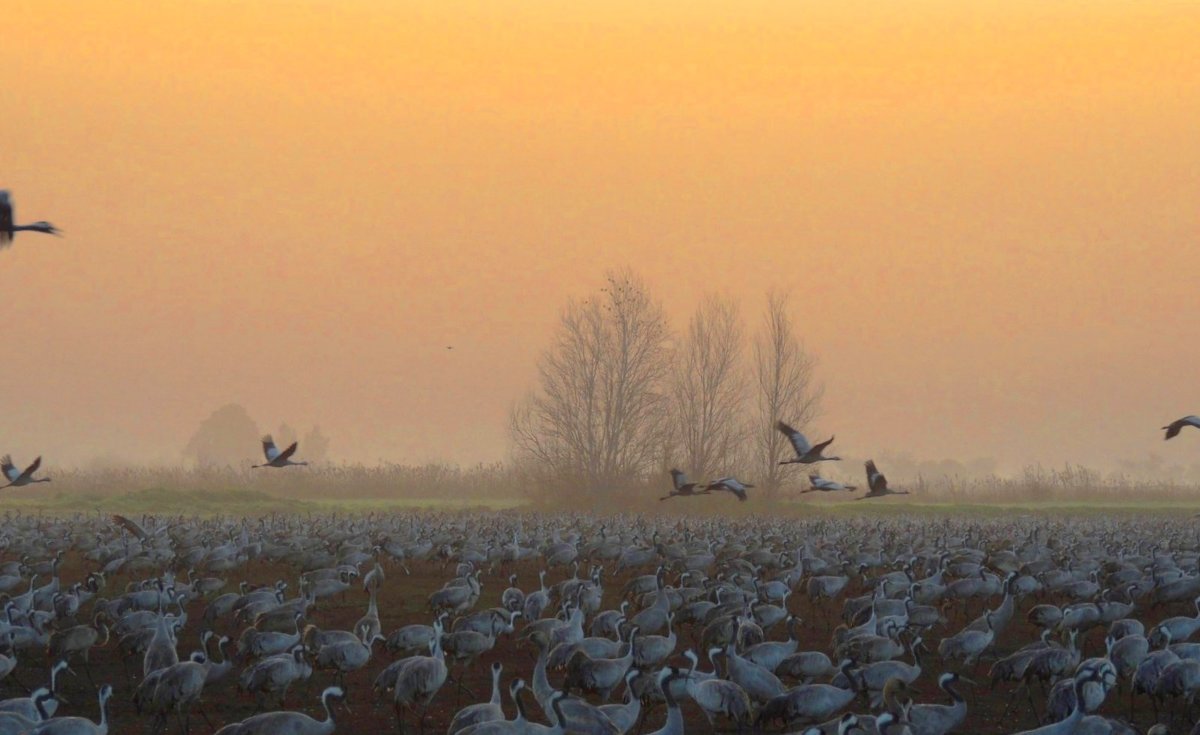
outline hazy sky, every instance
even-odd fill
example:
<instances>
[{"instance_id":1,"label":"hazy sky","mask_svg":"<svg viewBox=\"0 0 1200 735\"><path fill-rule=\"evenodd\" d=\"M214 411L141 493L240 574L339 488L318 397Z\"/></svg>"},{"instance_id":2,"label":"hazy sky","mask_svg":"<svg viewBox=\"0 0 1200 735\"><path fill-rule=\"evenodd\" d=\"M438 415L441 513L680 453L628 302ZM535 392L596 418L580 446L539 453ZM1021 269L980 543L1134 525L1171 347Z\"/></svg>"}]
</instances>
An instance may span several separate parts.
<instances>
[{"instance_id":1,"label":"hazy sky","mask_svg":"<svg viewBox=\"0 0 1200 735\"><path fill-rule=\"evenodd\" d=\"M3 325L1 450L71 465L98 455L173 461L196 425L221 403L240 401L263 426L321 424L340 458L489 460L505 456L504 414L532 381L534 364L566 299L598 288L605 268L632 264L659 293L677 326L707 291L734 297L755 322L769 287L791 288L804 339L819 356L828 396L817 433L836 431L843 455L907 452L926 458L994 456L1003 463L1079 461L1099 465L1156 450L1177 461L1200 460L1200 434L1163 444L1158 425L1200 408L1200 242L1200 4L1162 1L832 2L328 0L9 0L0 52L0 188L12 189L19 221L50 219L67 233L63 240L25 233L0 258Z\"/></svg>"}]
</instances>

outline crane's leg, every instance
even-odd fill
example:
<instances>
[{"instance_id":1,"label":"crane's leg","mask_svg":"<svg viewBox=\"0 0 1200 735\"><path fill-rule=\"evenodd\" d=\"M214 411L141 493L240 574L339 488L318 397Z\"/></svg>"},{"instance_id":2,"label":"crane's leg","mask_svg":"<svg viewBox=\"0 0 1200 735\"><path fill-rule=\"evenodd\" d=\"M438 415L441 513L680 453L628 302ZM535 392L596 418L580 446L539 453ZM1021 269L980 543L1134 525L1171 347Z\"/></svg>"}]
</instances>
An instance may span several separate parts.
<instances>
[{"instance_id":1,"label":"crane's leg","mask_svg":"<svg viewBox=\"0 0 1200 735\"><path fill-rule=\"evenodd\" d=\"M1033 713L1036 722L1040 723L1040 717L1037 713L1037 709L1032 695L1031 689L1027 686L1025 689L1027 695L1028 701L1030 708L1030 712Z\"/></svg>"},{"instance_id":2,"label":"crane's leg","mask_svg":"<svg viewBox=\"0 0 1200 735\"><path fill-rule=\"evenodd\" d=\"M656 706L654 703L642 708L637 721L636 735L641 735L645 725L645 723L649 714Z\"/></svg>"},{"instance_id":3,"label":"crane's leg","mask_svg":"<svg viewBox=\"0 0 1200 735\"><path fill-rule=\"evenodd\" d=\"M462 686L464 690L470 697L474 699L479 698L474 691L464 683ZM461 676L463 672L460 672L460 683L461 681Z\"/></svg>"},{"instance_id":4,"label":"crane's leg","mask_svg":"<svg viewBox=\"0 0 1200 735\"><path fill-rule=\"evenodd\" d=\"M89 682L93 689L97 689L97 686L95 682L92 674L87 656L82 657L82 664L86 675Z\"/></svg>"},{"instance_id":5,"label":"crane's leg","mask_svg":"<svg viewBox=\"0 0 1200 735\"><path fill-rule=\"evenodd\" d=\"M1004 710L1000 719L1003 721L1007 720L1008 715L1014 703L1016 697L1023 685L1023 682L1011 692Z\"/></svg>"},{"instance_id":6,"label":"crane's leg","mask_svg":"<svg viewBox=\"0 0 1200 735\"><path fill-rule=\"evenodd\" d=\"M209 728L215 730L215 727L211 721L202 705L197 704L197 708L204 719Z\"/></svg>"}]
</instances>

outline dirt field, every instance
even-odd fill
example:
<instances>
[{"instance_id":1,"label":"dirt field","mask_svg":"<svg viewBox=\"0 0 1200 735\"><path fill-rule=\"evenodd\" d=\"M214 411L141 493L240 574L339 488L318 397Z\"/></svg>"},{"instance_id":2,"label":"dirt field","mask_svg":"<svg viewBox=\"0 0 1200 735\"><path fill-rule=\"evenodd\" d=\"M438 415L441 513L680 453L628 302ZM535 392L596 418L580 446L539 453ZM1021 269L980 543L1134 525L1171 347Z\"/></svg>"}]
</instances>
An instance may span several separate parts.
<instances>
[{"instance_id":1,"label":"dirt field","mask_svg":"<svg viewBox=\"0 0 1200 735\"><path fill-rule=\"evenodd\" d=\"M503 686L518 675L531 682L535 651L531 644L519 644L510 636L501 639L494 650L481 657L472 669L463 673L463 681L478 697L458 696L450 682L438 694L424 724L427 732L444 732L452 716L462 706L489 698L491 663L499 660L504 666ZM428 595L453 575L453 565L430 562L412 562L410 577L397 564L384 562L387 578L378 603L385 634L408 623L431 621L426 602ZM379 644L368 667L346 678L349 707L336 710L339 732L395 732L397 727L390 700L377 700L370 685L375 676L392 659ZM971 672L961 672L980 683L974 688L963 686L971 710L963 733L1009 733L1032 727L1037 723L1023 696L1017 700L1012 716L1002 722L1001 715L1013 690L1006 684L993 691L988 684L988 659ZM91 668L97 683L111 683L116 691L110 705L111 733L149 732L149 719L136 715L130 700L136 681L126 678L114 641L105 648L93 651ZM255 701L236 692L236 670L225 681L204 691L203 708L215 728L254 713ZM366 610L367 595L358 587L344 597L319 602L309 620L325 629L349 629ZM792 596L790 608L804 619L801 650L830 650L829 621L841 611L840 601L823 611L814 610L802 594ZM77 664L78 677L64 676L60 688L69 702L60 713L97 718L95 692ZM541 564L527 563L484 574L482 597L477 609L498 604L509 573L515 571L528 589ZM270 583L283 578L295 584L298 570L278 565L254 562L230 579L225 591L236 590L236 582ZM316 672L307 693L302 688L289 696L288 707L323 717L317 696L334 678L327 672ZM1016 617L997 648L1003 654L1036 637L1037 631L1025 621L1025 611L1038 601L1028 599L1020 603ZM182 658L198 647L204 601L195 601L189 607L189 623L180 638L179 651ZM926 669L917 685L921 702L944 702L944 696L936 687L936 653L925 656ZM967 613L952 611L950 625L928 636L926 644L934 651L940 636L952 633L981 611L977 603ZM1101 714L1127 718L1129 703L1127 682L1119 692L1112 692ZM82 579L90 567L73 554L61 568L63 585ZM632 574L605 578L605 607L616 606L621 589ZM1146 624L1176 614L1194 614L1190 603L1140 613ZM709 726L695 706L686 701L683 706L689 732L708 732ZM1103 654L1104 630L1096 628L1084 640L1084 657ZM1142 729L1153 721L1148 700L1139 700L1133 716ZM103 595L118 595L132 577L121 573L110 579ZM18 674L25 685L36 686L42 677L31 675L31 661L22 661ZM680 632L679 653L694 644L699 631L686 626ZM649 715L643 728L647 733L661 726L665 714L661 708ZM23 696L26 692L10 679L4 683L5 696ZM192 732L212 731L198 714L192 717ZM773 639L785 637L782 624L768 632ZM547 585L566 576L561 570L548 576ZM862 594L861 586L853 582L848 595ZM530 697L531 718L542 719ZM505 694L504 708L511 718L514 710ZM130 670L140 673L140 659L130 662ZM168 732L181 731L174 719L168 723ZM239 630L217 628L235 639ZM1039 708L1044 707L1044 695L1034 694ZM681 667L688 663L681 655L675 659ZM865 705L858 704L853 711L867 712ZM558 675L551 671L551 681L557 683Z\"/></svg>"}]
</instances>

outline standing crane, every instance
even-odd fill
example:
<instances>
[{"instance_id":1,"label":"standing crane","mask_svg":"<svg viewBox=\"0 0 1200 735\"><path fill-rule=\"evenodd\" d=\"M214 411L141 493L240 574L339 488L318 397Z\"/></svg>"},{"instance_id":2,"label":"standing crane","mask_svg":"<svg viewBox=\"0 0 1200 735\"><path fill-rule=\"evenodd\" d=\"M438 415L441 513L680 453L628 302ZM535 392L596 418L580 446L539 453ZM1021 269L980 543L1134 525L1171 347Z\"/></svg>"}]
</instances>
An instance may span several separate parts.
<instances>
[{"instance_id":1,"label":"standing crane","mask_svg":"<svg viewBox=\"0 0 1200 735\"><path fill-rule=\"evenodd\" d=\"M345 699L344 689L337 686L329 686L322 692L320 700L325 713L325 720L317 720L303 712L291 711L276 711L253 715L249 718L238 723L232 723L223 727L217 731L217 735L276 735L282 733L293 735L331 735L336 729L330 699Z\"/></svg>"},{"instance_id":2,"label":"standing crane","mask_svg":"<svg viewBox=\"0 0 1200 735\"><path fill-rule=\"evenodd\" d=\"M418 709L418 727L423 730L425 716L431 702L447 679L448 671L441 643L443 631L440 621L435 621L433 625L435 633L434 638L430 642L430 656L414 656L406 660L405 664L399 669L394 686L394 709L398 722L400 732L404 733L404 712L408 709Z\"/></svg>"}]
</instances>

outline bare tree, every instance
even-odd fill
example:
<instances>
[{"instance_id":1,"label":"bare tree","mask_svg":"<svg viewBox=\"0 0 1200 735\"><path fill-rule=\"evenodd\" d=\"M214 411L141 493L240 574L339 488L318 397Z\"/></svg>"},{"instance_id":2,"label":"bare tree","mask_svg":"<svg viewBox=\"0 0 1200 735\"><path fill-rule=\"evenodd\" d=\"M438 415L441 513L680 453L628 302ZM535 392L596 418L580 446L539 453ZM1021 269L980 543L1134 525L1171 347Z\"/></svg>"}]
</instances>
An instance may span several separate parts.
<instances>
[{"instance_id":1,"label":"bare tree","mask_svg":"<svg viewBox=\"0 0 1200 735\"><path fill-rule=\"evenodd\" d=\"M539 388L511 410L510 432L520 459L532 459L546 477L560 483L572 482L589 491L607 490L640 477L653 467L660 453L661 437L665 426L663 385L668 369L667 327L661 306L651 298L643 282L628 271L610 272L600 293L582 302L572 302L565 308L554 343L539 360Z\"/></svg>"},{"instance_id":2,"label":"bare tree","mask_svg":"<svg viewBox=\"0 0 1200 735\"><path fill-rule=\"evenodd\" d=\"M709 295L700 305L690 321L682 346L675 358L671 387L673 439L688 472L699 478L734 470L745 435L746 421L742 415L746 394L746 380L742 368L743 332L736 304Z\"/></svg>"},{"instance_id":3,"label":"bare tree","mask_svg":"<svg viewBox=\"0 0 1200 735\"><path fill-rule=\"evenodd\" d=\"M773 292L769 294L763 329L754 342L754 371L757 412L754 430L758 484L769 497L775 495L781 486L784 475L780 462L791 450L785 437L775 429L776 421L783 420L803 432L818 414L823 387L814 382L815 361L795 333L791 319L787 314L788 296Z\"/></svg>"}]
</instances>

